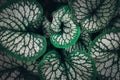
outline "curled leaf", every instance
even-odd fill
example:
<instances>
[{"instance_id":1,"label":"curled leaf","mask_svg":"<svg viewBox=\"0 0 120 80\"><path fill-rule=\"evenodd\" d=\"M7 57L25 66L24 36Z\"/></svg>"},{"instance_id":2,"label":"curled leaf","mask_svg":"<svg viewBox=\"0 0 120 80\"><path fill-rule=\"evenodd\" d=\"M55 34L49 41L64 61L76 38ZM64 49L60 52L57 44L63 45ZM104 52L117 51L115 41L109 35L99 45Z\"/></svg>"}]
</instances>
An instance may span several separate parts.
<instances>
[{"instance_id":1,"label":"curled leaf","mask_svg":"<svg viewBox=\"0 0 120 80\"><path fill-rule=\"evenodd\" d=\"M69 6L65 6L63 7L59 9L57 9L59 10L53 13L53 18L51 26L51 30L55 33L50 36L50 40L53 45L58 48L65 48L70 46L74 44L77 40L80 34L80 27L78 26L73 22L71 13L68 7Z\"/></svg>"}]
</instances>

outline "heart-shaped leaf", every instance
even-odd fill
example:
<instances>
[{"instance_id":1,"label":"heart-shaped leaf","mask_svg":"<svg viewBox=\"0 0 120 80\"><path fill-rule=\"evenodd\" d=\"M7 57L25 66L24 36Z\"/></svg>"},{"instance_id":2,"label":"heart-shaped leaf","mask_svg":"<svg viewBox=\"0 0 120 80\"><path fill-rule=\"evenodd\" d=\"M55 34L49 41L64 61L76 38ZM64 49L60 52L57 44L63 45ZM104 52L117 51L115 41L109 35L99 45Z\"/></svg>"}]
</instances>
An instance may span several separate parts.
<instances>
[{"instance_id":1,"label":"heart-shaped leaf","mask_svg":"<svg viewBox=\"0 0 120 80\"><path fill-rule=\"evenodd\" d=\"M32 80L34 80L32 79L38 80L37 78L38 74L37 76L38 73L37 68L37 65L38 67L37 62L33 61L35 62L27 62L27 63L19 61L12 57L7 55L7 54L0 52L0 80L29 80L27 79Z\"/></svg>"},{"instance_id":2,"label":"heart-shaped leaf","mask_svg":"<svg viewBox=\"0 0 120 80\"><path fill-rule=\"evenodd\" d=\"M0 44L1 44L0 49L1 50L5 51L6 53L15 57L20 60L28 61L32 61L38 58L45 52L46 48L46 39L38 34L40 32L36 32L36 31L38 28L36 24L36 23L40 22L42 14L42 7L36 1L32 0L12 0L14 1L10 1L4 5L3 6L0 11Z\"/></svg>"},{"instance_id":3,"label":"heart-shaped leaf","mask_svg":"<svg viewBox=\"0 0 120 80\"><path fill-rule=\"evenodd\" d=\"M72 45L78 40L80 33L80 27L75 24L72 19L72 15L70 9L69 10L68 6L65 6L59 9L55 12L53 14L53 18L51 26L51 30L55 33L50 36L50 40L53 45L58 48L64 48L68 47Z\"/></svg>"},{"instance_id":4,"label":"heart-shaped leaf","mask_svg":"<svg viewBox=\"0 0 120 80\"><path fill-rule=\"evenodd\" d=\"M71 46L67 48L65 48L66 51L71 52L75 50L82 50L87 52L88 50L89 44L91 41L90 35L84 30L81 30L81 34L80 34L79 38L76 43Z\"/></svg>"},{"instance_id":5,"label":"heart-shaped leaf","mask_svg":"<svg viewBox=\"0 0 120 80\"><path fill-rule=\"evenodd\" d=\"M94 80L95 78L95 73L96 75L95 68L94 64L90 56L84 52L82 51L74 51L70 53L65 53L64 55L61 51L61 53L58 53L58 52L54 50L49 52L44 56L44 60L43 58L42 62L40 62L38 70L40 75L40 78L43 80Z\"/></svg>"},{"instance_id":6,"label":"heart-shaped leaf","mask_svg":"<svg viewBox=\"0 0 120 80\"><path fill-rule=\"evenodd\" d=\"M71 7L73 11L73 16L74 14L76 18L76 22L80 23L83 27L84 28L89 32L95 32L100 30L101 29L105 28L106 26L112 18L114 15L117 9L117 7L119 4L118 5L118 0L72 0L70 4Z\"/></svg>"},{"instance_id":7,"label":"heart-shaped leaf","mask_svg":"<svg viewBox=\"0 0 120 80\"><path fill-rule=\"evenodd\" d=\"M105 32L101 34L96 38L95 39L93 42L92 44L91 42L90 48L90 52L96 63L97 70L98 72L98 78L101 80L120 80L120 53L119 55L120 51L120 29L116 30L112 30Z\"/></svg>"}]
</instances>

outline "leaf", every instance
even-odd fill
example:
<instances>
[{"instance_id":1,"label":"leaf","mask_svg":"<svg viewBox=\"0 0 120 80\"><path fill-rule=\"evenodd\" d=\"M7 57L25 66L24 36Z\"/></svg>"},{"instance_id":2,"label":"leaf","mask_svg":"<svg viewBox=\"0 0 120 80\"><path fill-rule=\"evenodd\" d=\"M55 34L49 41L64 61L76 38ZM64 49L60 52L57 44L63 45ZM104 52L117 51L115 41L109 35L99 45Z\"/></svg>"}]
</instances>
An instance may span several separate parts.
<instances>
[{"instance_id":1,"label":"leaf","mask_svg":"<svg viewBox=\"0 0 120 80\"><path fill-rule=\"evenodd\" d=\"M85 28L88 32L95 32L100 30L106 27L109 22L113 17L117 9L118 4L118 0L72 0L72 3L71 1L70 5L73 11L73 14L76 18L76 22L82 25L84 29Z\"/></svg>"},{"instance_id":2,"label":"leaf","mask_svg":"<svg viewBox=\"0 0 120 80\"><path fill-rule=\"evenodd\" d=\"M37 80L37 75L38 77L37 73L38 75L37 66L38 66L37 62L33 61L35 62L27 62L27 63L19 61L16 59L12 57L7 55L7 54L0 52L0 80L29 80L27 79L32 80L34 79ZM29 79L30 78L32 79Z\"/></svg>"},{"instance_id":3,"label":"leaf","mask_svg":"<svg viewBox=\"0 0 120 80\"><path fill-rule=\"evenodd\" d=\"M42 27L44 35L46 38L49 38L51 34L52 34L50 28L51 24L52 23L48 21L46 17L44 17L42 25L43 25L43 29Z\"/></svg>"},{"instance_id":4,"label":"leaf","mask_svg":"<svg viewBox=\"0 0 120 80\"><path fill-rule=\"evenodd\" d=\"M70 53L65 53L65 54L61 52L61 53L58 52L54 50L49 52L44 56L43 60L39 63L38 71L39 71L40 78L43 80L95 80L95 67L93 62L90 56L84 52L82 51L74 51Z\"/></svg>"},{"instance_id":5,"label":"leaf","mask_svg":"<svg viewBox=\"0 0 120 80\"><path fill-rule=\"evenodd\" d=\"M78 26L73 22L71 13L68 7L69 6L65 6L59 9L55 12L53 14L53 18L51 26L51 30L52 30L54 34L53 33L50 37L50 40L53 45L58 48L66 48L72 45L77 41L80 34L80 27Z\"/></svg>"},{"instance_id":6,"label":"leaf","mask_svg":"<svg viewBox=\"0 0 120 80\"><path fill-rule=\"evenodd\" d=\"M1 50L10 55L17 58L18 59L24 61L32 61L40 57L45 52L46 48L46 39L42 36L40 34L36 33L36 31L38 28L36 24L37 22L38 24L41 19L42 13L42 7L36 1L32 0L13 0L11 3L10 1L3 6L0 13L0 45L1 43L0 50Z\"/></svg>"},{"instance_id":7,"label":"leaf","mask_svg":"<svg viewBox=\"0 0 120 80\"><path fill-rule=\"evenodd\" d=\"M6 29L12 29L20 31L30 31L28 30L33 31L30 29L34 29L33 30L38 28L35 23L39 22L39 19L40 21L43 14L43 11L41 5L35 1L33 0L24 0L26 1L22 0L12 0L14 1L9 1L4 5L1 7L0 12L1 10L0 15L0 26L1 26L0 28L6 28L4 29L8 28Z\"/></svg>"},{"instance_id":8,"label":"leaf","mask_svg":"<svg viewBox=\"0 0 120 80\"><path fill-rule=\"evenodd\" d=\"M120 51L120 29L115 29L117 30L110 30L99 35L91 44L89 50L90 48L90 52L96 63L97 70L98 72L98 76L100 80L120 80L120 53L119 55Z\"/></svg>"},{"instance_id":9,"label":"leaf","mask_svg":"<svg viewBox=\"0 0 120 80\"><path fill-rule=\"evenodd\" d=\"M84 30L81 30L81 34L80 34L79 38L76 43L71 46L67 48L65 48L65 50L71 52L75 50L82 50L87 52L88 50L89 44L91 41L90 35Z\"/></svg>"}]
</instances>

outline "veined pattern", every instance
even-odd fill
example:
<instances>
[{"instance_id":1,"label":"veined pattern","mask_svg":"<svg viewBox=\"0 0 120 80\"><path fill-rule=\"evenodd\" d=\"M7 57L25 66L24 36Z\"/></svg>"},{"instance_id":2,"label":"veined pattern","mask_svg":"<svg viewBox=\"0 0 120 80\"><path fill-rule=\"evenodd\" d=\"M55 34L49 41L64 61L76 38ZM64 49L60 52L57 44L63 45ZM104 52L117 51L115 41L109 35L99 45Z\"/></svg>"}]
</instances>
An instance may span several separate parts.
<instances>
[{"instance_id":1,"label":"veined pattern","mask_svg":"<svg viewBox=\"0 0 120 80\"><path fill-rule=\"evenodd\" d=\"M34 62L26 62L28 63L17 60L14 58L6 54L1 52L0 55L0 80L26 80L24 72L25 70L28 74L30 70L31 74L30 74L26 75L30 77L30 75L33 74L33 75L37 73L38 73L37 68L38 64L37 66L37 62L33 61Z\"/></svg>"},{"instance_id":2,"label":"veined pattern","mask_svg":"<svg viewBox=\"0 0 120 80\"><path fill-rule=\"evenodd\" d=\"M96 38L93 42L92 44L91 42L90 51L90 52L96 63L96 65L98 73L98 77L103 80L103 79L112 80L119 80L120 78L120 53L119 55L120 49L120 29L116 30L114 30L108 31L104 33L103 33Z\"/></svg>"},{"instance_id":3,"label":"veined pattern","mask_svg":"<svg viewBox=\"0 0 120 80\"><path fill-rule=\"evenodd\" d=\"M70 53L65 53L65 56L64 57L59 55L64 53L59 53L55 51L51 51L47 53L47 54L39 65L39 68L38 68L41 79L48 80L57 80L55 79L60 80L94 80L95 78L95 73L94 69L95 69L94 63L93 63L91 58L84 52L80 51L74 51Z\"/></svg>"},{"instance_id":4,"label":"veined pattern","mask_svg":"<svg viewBox=\"0 0 120 80\"><path fill-rule=\"evenodd\" d=\"M14 57L18 58L19 60L30 61L31 61L38 58L39 57L45 52L46 48L46 41L44 37L38 34L34 33L35 31L38 27L36 24L37 23L41 20L42 12L42 7L36 1L32 0L25 0L15 1L13 0L13 2L10 2L10 1L4 5L2 7L0 14L0 39L1 49L5 51L8 54L12 55Z\"/></svg>"},{"instance_id":5,"label":"veined pattern","mask_svg":"<svg viewBox=\"0 0 120 80\"><path fill-rule=\"evenodd\" d=\"M50 36L51 43L56 47L61 48L65 48L70 46L76 42L80 34L80 27L76 25L73 21L71 17L72 17L72 15L68 7L69 6L65 6L61 8L57 11L53 13L53 20L51 25L51 29L54 33L54 34Z\"/></svg>"},{"instance_id":6,"label":"veined pattern","mask_svg":"<svg viewBox=\"0 0 120 80\"><path fill-rule=\"evenodd\" d=\"M100 30L106 27L109 22L113 17L117 8L117 6L118 0L72 0L71 4L74 14L73 14L76 18L77 20L75 21L83 26L83 28L84 28L89 32L95 32Z\"/></svg>"}]
</instances>

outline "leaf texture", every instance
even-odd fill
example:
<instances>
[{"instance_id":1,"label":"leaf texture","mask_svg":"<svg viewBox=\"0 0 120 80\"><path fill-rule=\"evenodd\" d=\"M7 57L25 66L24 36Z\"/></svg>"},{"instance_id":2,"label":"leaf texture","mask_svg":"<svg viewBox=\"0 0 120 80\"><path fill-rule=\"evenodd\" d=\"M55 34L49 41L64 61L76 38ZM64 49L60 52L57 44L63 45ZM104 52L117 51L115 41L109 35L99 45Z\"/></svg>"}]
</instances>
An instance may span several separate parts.
<instances>
[{"instance_id":1,"label":"leaf texture","mask_svg":"<svg viewBox=\"0 0 120 80\"><path fill-rule=\"evenodd\" d=\"M24 63L26 62L19 61L12 57L4 53L0 52L0 80L23 80L30 79L28 80L36 79L37 80L36 77L37 75L38 77L37 73L38 75L37 66L38 66L37 62L33 61L35 62L30 62ZM31 79L27 78L30 77L31 77Z\"/></svg>"},{"instance_id":2,"label":"leaf texture","mask_svg":"<svg viewBox=\"0 0 120 80\"><path fill-rule=\"evenodd\" d=\"M94 80L95 78L95 68L94 64L92 60L85 52L81 51L77 50L79 51L74 51L70 53L67 53L63 54L62 52L60 53L54 50L49 52L44 56L44 60L43 58L42 62L40 62L38 70L40 75L40 78L43 80Z\"/></svg>"},{"instance_id":3,"label":"leaf texture","mask_svg":"<svg viewBox=\"0 0 120 80\"><path fill-rule=\"evenodd\" d=\"M80 34L80 27L78 26L73 22L71 13L68 6L65 6L59 9L55 12L53 14L53 18L51 26L51 30L52 30L54 34L53 33L50 37L50 40L53 45L58 48L66 48L74 44L77 40Z\"/></svg>"},{"instance_id":4,"label":"leaf texture","mask_svg":"<svg viewBox=\"0 0 120 80\"><path fill-rule=\"evenodd\" d=\"M73 14L76 18L76 22L82 25L84 29L85 28L88 32L92 32L90 33L98 31L106 27L109 22L113 17L116 12L118 4L118 0L72 0L70 4L71 7L73 11Z\"/></svg>"},{"instance_id":5,"label":"leaf texture","mask_svg":"<svg viewBox=\"0 0 120 80\"><path fill-rule=\"evenodd\" d=\"M103 33L96 38L90 46L90 52L96 63L97 70L98 72L98 76L100 80L120 80L120 53L119 55L120 51L120 29L116 29L118 30L111 30Z\"/></svg>"},{"instance_id":6,"label":"leaf texture","mask_svg":"<svg viewBox=\"0 0 120 80\"><path fill-rule=\"evenodd\" d=\"M66 51L71 52L75 50L82 50L87 52L89 47L89 44L91 41L90 35L88 34L89 33L84 30L81 30L81 34L80 34L79 38L76 43L71 46L67 48L65 48Z\"/></svg>"},{"instance_id":7,"label":"leaf texture","mask_svg":"<svg viewBox=\"0 0 120 80\"><path fill-rule=\"evenodd\" d=\"M0 49L4 51L8 54L13 56L20 60L28 61L32 61L36 59L42 55L45 52L46 48L46 39L42 36L35 32L38 28L36 24L36 23L38 24L41 19L42 13L42 7L36 1L32 0L12 0L14 1L9 1L9 2L2 6L0 14L0 45L1 43Z\"/></svg>"}]
</instances>

